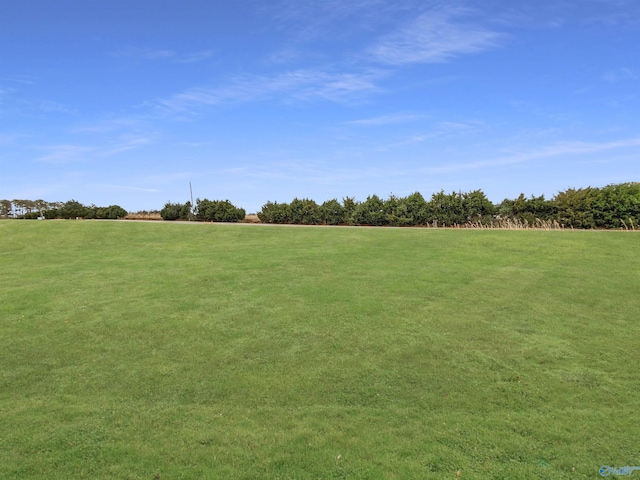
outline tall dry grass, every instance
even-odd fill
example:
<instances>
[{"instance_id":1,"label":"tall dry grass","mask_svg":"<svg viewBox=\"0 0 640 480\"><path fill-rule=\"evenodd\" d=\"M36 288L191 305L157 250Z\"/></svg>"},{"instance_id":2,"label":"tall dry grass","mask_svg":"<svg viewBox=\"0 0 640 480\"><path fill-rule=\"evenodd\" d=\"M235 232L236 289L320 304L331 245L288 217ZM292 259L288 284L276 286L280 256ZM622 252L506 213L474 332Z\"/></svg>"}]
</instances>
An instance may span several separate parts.
<instances>
[{"instance_id":1,"label":"tall dry grass","mask_svg":"<svg viewBox=\"0 0 640 480\"><path fill-rule=\"evenodd\" d=\"M491 220L488 224L480 222L468 222L460 227L463 228L502 229L516 230L525 229L550 230L563 230L565 227L555 220L548 220L536 219L533 223L525 220L507 218L505 219L499 219Z\"/></svg>"},{"instance_id":2,"label":"tall dry grass","mask_svg":"<svg viewBox=\"0 0 640 480\"><path fill-rule=\"evenodd\" d=\"M154 221L163 220L159 212L132 212L123 218L126 220L145 220Z\"/></svg>"}]
</instances>

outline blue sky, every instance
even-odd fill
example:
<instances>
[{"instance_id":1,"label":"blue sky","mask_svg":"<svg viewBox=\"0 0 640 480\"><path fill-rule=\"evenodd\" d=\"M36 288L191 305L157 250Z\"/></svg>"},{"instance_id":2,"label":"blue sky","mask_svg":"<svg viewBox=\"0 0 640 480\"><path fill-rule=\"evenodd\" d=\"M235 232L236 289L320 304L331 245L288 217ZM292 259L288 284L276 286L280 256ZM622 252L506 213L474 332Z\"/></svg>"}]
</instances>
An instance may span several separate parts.
<instances>
[{"instance_id":1,"label":"blue sky","mask_svg":"<svg viewBox=\"0 0 640 480\"><path fill-rule=\"evenodd\" d=\"M482 189L494 203L523 193L550 196L564 189L640 180L640 3L636 0L487 0L482 2L413 0L210 0L0 0L0 199L78 200L86 204L118 204L128 210L159 209L168 201L188 201L190 180L196 197L229 200L253 213L268 201L290 202L294 197L323 200L351 196L363 201L370 194L403 196L419 190L427 199L433 192Z\"/></svg>"}]
</instances>

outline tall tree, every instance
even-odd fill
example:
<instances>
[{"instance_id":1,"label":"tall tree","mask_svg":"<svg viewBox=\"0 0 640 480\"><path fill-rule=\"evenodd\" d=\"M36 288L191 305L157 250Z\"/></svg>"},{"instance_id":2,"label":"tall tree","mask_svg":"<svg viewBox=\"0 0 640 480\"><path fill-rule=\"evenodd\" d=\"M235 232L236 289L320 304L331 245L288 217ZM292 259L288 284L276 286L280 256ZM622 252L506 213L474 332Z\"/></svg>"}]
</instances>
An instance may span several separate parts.
<instances>
[{"instance_id":1,"label":"tall tree","mask_svg":"<svg viewBox=\"0 0 640 480\"><path fill-rule=\"evenodd\" d=\"M5 200L0 200L0 217L5 217L5 218L9 216L12 210L12 202L8 200L4 199Z\"/></svg>"}]
</instances>

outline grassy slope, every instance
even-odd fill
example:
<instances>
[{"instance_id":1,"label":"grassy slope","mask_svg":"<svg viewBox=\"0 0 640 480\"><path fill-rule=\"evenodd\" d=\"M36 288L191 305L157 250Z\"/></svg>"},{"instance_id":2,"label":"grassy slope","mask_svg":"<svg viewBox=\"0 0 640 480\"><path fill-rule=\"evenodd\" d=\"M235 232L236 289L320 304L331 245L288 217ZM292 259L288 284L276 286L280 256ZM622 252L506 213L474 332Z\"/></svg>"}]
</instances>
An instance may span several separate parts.
<instances>
[{"instance_id":1,"label":"grassy slope","mask_svg":"<svg viewBox=\"0 0 640 480\"><path fill-rule=\"evenodd\" d=\"M618 232L467 231L407 229L292 228L73 221L28 222L0 221L0 478L96 479L211 478L453 478L460 469L464 478L596 478L599 465L640 465L640 375L637 368L640 348L640 236Z\"/></svg>"}]
</instances>

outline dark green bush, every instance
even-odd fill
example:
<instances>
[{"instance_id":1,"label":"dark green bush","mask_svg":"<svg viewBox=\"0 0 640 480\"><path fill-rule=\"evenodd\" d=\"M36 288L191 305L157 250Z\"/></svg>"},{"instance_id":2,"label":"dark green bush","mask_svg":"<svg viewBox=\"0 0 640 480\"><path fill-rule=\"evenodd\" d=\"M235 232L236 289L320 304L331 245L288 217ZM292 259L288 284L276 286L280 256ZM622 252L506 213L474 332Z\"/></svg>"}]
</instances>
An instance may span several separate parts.
<instances>
[{"instance_id":1,"label":"dark green bush","mask_svg":"<svg viewBox=\"0 0 640 480\"><path fill-rule=\"evenodd\" d=\"M242 220L245 218L246 214L245 210L234 206L229 200L219 201L213 201L206 199L201 200L197 198L196 205L196 219L201 221L222 222L237 222Z\"/></svg>"},{"instance_id":2,"label":"dark green bush","mask_svg":"<svg viewBox=\"0 0 640 480\"><path fill-rule=\"evenodd\" d=\"M359 225L364 225L381 226L386 224L385 202L376 195L370 196L363 202L356 205L353 217L354 222Z\"/></svg>"},{"instance_id":3,"label":"dark green bush","mask_svg":"<svg viewBox=\"0 0 640 480\"><path fill-rule=\"evenodd\" d=\"M336 199L332 199L324 202L319 208L319 214L321 223L328 225L337 225L345 223L345 209Z\"/></svg>"},{"instance_id":4,"label":"dark green bush","mask_svg":"<svg viewBox=\"0 0 640 480\"><path fill-rule=\"evenodd\" d=\"M91 214L91 210L79 202L75 200L69 200L63 204L61 208L58 209L58 214L59 218L67 219L80 218L88 218Z\"/></svg>"},{"instance_id":5,"label":"dark green bush","mask_svg":"<svg viewBox=\"0 0 640 480\"><path fill-rule=\"evenodd\" d=\"M51 208L53 209L48 209L43 212L43 215L45 219L54 219L59 218L59 212L57 208Z\"/></svg>"},{"instance_id":6,"label":"dark green bush","mask_svg":"<svg viewBox=\"0 0 640 480\"><path fill-rule=\"evenodd\" d=\"M315 201L308 199L301 199L295 198L289 205L289 219L290 223L296 224L313 225L322 223L319 208Z\"/></svg>"},{"instance_id":7,"label":"dark green bush","mask_svg":"<svg viewBox=\"0 0 640 480\"><path fill-rule=\"evenodd\" d=\"M569 189L563 192L559 192L553 199L557 209L557 213L556 217L559 223L568 227L590 229L595 227L593 212L591 205L594 199L594 193L592 187L577 189Z\"/></svg>"},{"instance_id":8,"label":"dark green bush","mask_svg":"<svg viewBox=\"0 0 640 480\"><path fill-rule=\"evenodd\" d=\"M354 215L355 215L356 208L358 204L354 197L344 197L342 205L343 207L343 219L345 224L351 225L355 225Z\"/></svg>"},{"instance_id":9,"label":"dark green bush","mask_svg":"<svg viewBox=\"0 0 640 480\"><path fill-rule=\"evenodd\" d=\"M391 194L389 198L384 204L385 220L385 224L393 226L406 226L415 225L415 220L410 212L405 198L400 198Z\"/></svg>"},{"instance_id":10,"label":"dark green bush","mask_svg":"<svg viewBox=\"0 0 640 480\"><path fill-rule=\"evenodd\" d=\"M591 204L593 220L596 228L608 228L635 227L640 224L640 183L623 183L625 184L610 185L593 191L593 198Z\"/></svg>"},{"instance_id":11,"label":"dark green bush","mask_svg":"<svg viewBox=\"0 0 640 480\"><path fill-rule=\"evenodd\" d=\"M261 212L256 213L261 222L266 223L282 224L291 223L289 205L285 203L270 202L270 201L263 205Z\"/></svg>"},{"instance_id":12,"label":"dark green bush","mask_svg":"<svg viewBox=\"0 0 640 480\"><path fill-rule=\"evenodd\" d=\"M528 198L522 193L515 200L505 199L501 204L496 207L496 213L502 218L510 218L531 224L534 224L537 220L552 221L557 219L557 206L555 201L551 200L546 200L543 195L538 197L532 196Z\"/></svg>"},{"instance_id":13,"label":"dark green bush","mask_svg":"<svg viewBox=\"0 0 640 480\"><path fill-rule=\"evenodd\" d=\"M428 217L429 207L427 202L419 192L416 192L403 199L403 203L406 207L407 217L412 219L412 225L426 225L429 221Z\"/></svg>"},{"instance_id":14,"label":"dark green bush","mask_svg":"<svg viewBox=\"0 0 640 480\"><path fill-rule=\"evenodd\" d=\"M496 212L496 207L492 202L488 200L486 196L482 190L477 190L462 194L462 207L467 221L476 222L493 216Z\"/></svg>"},{"instance_id":15,"label":"dark green bush","mask_svg":"<svg viewBox=\"0 0 640 480\"><path fill-rule=\"evenodd\" d=\"M165 220L187 220L191 218L191 203L187 202L184 204L167 202L164 207L160 212L161 217Z\"/></svg>"},{"instance_id":16,"label":"dark green bush","mask_svg":"<svg viewBox=\"0 0 640 480\"><path fill-rule=\"evenodd\" d=\"M428 205L428 213L429 223L437 222L438 225L451 226L458 224L458 225L466 223L467 219L466 211L464 205L464 199L462 193L453 192L447 195L443 190L433 194Z\"/></svg>"}]
</instances>

